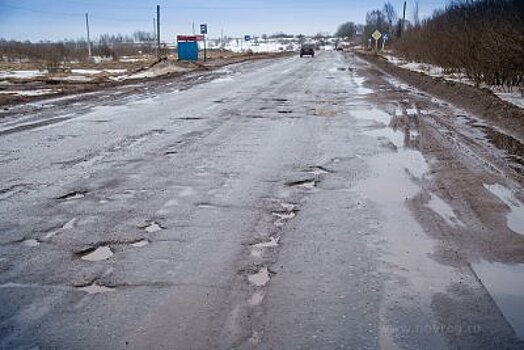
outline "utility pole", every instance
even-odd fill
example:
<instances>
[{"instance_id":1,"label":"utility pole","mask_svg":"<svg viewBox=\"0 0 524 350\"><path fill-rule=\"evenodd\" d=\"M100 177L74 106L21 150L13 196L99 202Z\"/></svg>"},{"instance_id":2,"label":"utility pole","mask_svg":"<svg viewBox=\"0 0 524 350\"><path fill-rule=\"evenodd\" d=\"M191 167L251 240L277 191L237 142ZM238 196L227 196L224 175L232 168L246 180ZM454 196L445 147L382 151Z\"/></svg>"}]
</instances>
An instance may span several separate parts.
<instances>
[{"instance_id":1,"label":"utility pole","mask_svg":"<svg viewBox=\"0 0 524 350\"><path fill-rule=\"evenodd\" d=\"M400 30L401 36L403 32L405 27L405 21L406 5L406 1L404 1L403 10L403 16L401 26L401 32Z\"/></svg>"},{"instance_id":2,"label":"utility pole","mask_svg":"<svg viewBox=\"0 0 524 350\"><path fill-rule=\"evenodd\" d=\"M157 42L157 52L159 59L161 56L160 37L160 5L157 5L157 18L156 22L157 26L156 36Z\"/></svg>"},{"instance_id":3,"label":"utility pole","mask_svg":"<svg viewBox=\"0 0 524 350\"><path fill-rule=\"evenodd\" d=\"M88 59L91 59L91 48L90 35L89 22L88 13L85 13L86 23L87 36L88 52Z\"/></svg>"},{"instance_id":4,"label":"utility pole","mask_svg":"<svg viewBox=\"0 0 524 350\"><path fill-rule=\"evenodd\" d=\"M192 34L195 35L196 34L195 29L195 24L196 23L192 22Z\"/></svg>"}]
</instances>

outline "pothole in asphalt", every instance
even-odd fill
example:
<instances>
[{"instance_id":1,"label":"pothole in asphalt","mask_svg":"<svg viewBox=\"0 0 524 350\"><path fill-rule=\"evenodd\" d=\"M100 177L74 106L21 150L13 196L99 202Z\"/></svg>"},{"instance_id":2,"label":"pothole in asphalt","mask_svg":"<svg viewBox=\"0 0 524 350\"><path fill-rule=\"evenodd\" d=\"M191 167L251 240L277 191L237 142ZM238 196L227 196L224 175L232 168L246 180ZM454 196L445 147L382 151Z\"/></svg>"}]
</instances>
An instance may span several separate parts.
<instances>
[{"instance_id":1,"label":"pothole in asphalt","mask_svg":"<svg viewBox=\"0 0 524 350\"><path fill-rule=\"evenodd\" d=\"M59 200L71 200L84 198L88 191L73 191L75 192L71 192L57 198Z\"/></svg>"},{"instance_id":2,"label":"pothole in asphalt","mask_svg":"<svg viewBox=\"0 0 524 350\"><path fill-rule=\"evenodd\" d=\"M286 185L290 187L299 187L309 189L313 189L316 185L316 181L313 179L304 179L306 180L302 180L287 182Z\"/></svg>"},{"instance_id":3,"label":"pothole in asphalt","mask_svg":"<svg viewBox=\"0 0 524 350\"><path fill-rule=\"evenodd\" d=\"M298 211L298 206L297 204L289 203L280 203L281 207L286 211L290 212L291 211Z\"/></svg>"},{"instance_id":4,"label":"pothole in asphalt","mask_svg":"<svg viewBox=\"0 0 524 350\"><path fill-rule=\"evenodd\" d=\"M332 171L325 168L321 166L312 166L308 168L306 172L317 176L320 175L332 173Z\"/></svg>"},{"instance_id":5,"label":"pothole in asphalt","mask_svg":"<svg viewBox=\"0 0 524 350\"><path fill-rule=\"evenodd\" d=\"M103 293L112 292L116 289L100 285L94 283L92 284L87 286L81 287L77 287L77 289L85 292L89 294L96 294Z\"/></svg>"},{"instance_id":6,"label":"pothole in asphalt","mask_svg":"<svg viewBox=\"0 0 524 350\"><path fill-rule=\"evenodd\" d=\"M280 98L275 98L273 99L272 100L272 101L277 102L288 102L288 99Z\"/></svg>"},{"instance_id":7,"label":"pothole in asphalt","mask_svg":"<svg viewBox=\"0 0 524 350\"><path fill-rule=\"evenodd\" d=\"M28 247L35 247L41 244L40 243L38 240L34 239L27 239L23 241L22 244Z\"/></svg>"},{"instance_id":8,"label":"pothole in asphalt","mask_svg":"<svg viewBox=\"0 0 524 350\"><path fill-rule=\"evenodd\" d=\"M148 240L144 239L137 241L130 244L130 245L134 247L139 248L147 246L150 242Z\"/></svg>"},{"instance_id":9,"label":"pothole in asphalt","mask_svg":"<svg viewBox=\"0 0 524 350\"><path fill-rule=\"evenodd\" d=\"M278 110L277 112L280 114L290 114L294 112L290 110L289 110Z\"/></svg>"},{"instance_id":10,"label":"pothole in asphalt","mask_svg":"<svg viewBox=\"0 0 524 350\"><path fill-rule=\"evenodd\" d=\"M74 228L75 224L77 219L75 217L67 222L62 226L62 229L66 230L70 230ZM47 236L46 237L47 239Z\"/></svg>"},{"instance_id":11,"label":"pothole in asphalt","mask_svg":"<svg viewBox=\"0 0 524 350\"><path fill-rule=\"evenodd\" d=\"M209 203L201 203L197 204L198 209L199 208L210 209L217 208L217 206L213 204Z\"/></svg>"},{"instance_id":12,"label":"pothole in asphalt","mask_svg":"<svg viewBox=\"0 0 524 350\"><path fill-rule=\"evenodd\" d=\"M109 246L101 246L97 248L93 250L94 249L88 249L80 259L93 262L98 261L105 260L112 256L113 252Z\"/></svg>"},{"instance_id":13,"label":"pothole in asphalt","mask_svg":"<svg viewBox=\"0 0 524 350\"><path fill-rule=\"evenodd\" d=\"M270 278L270 276L269 271L267 267L262 267L258 272L254 274L248 275L248 281L252 284L258 287L260 287L264 286L269 282Z\"/></svg>"},{"instance_id":14,"label":"pothole in asphalt","mask_svg":"<svg viewBox=\"0 0 524 350\"><path fill-rule=\"evenodd\" d=\"M292 219L296 216L296 213L293 211L275 211L277 212L272 212L272 215L277 217L280 219L278 220L286 221Z\"/></svg>"},{"instance_id":15,"label":"pothole in asphalt","mask_svg":"<svg viewBox=\"0 0 524 350\"><path fill-rule=\"evenodd\" d=\"M144 230L149 233L154 233L162 230L163 229L164 229L161 225L153 221L151 223L144 227Z\"/></svg>"},{"instance_id":16,"label":"pothole in asphalt","mask_svg":"<svg viewBox=\"0 0 524 350\"><path fill-rule=\"evenodd\" d=\"M263 249L264 248L270 248L277 247L279 244L280 237L270 237L270 240L268 241L262 242L255 244L252 245L253 248Z\"/></svg>"},{"instance_id":17,"label":"pothole in asphalt","mask_svg":"<svg viewBox=\"0 0 524 350\"><path fill-rule=\"evenodd\" d=\"M256 291L256 292L252 294L250 298L248 300L248 304L251 306L256 306L260 304L263 300L265 296L265 292L263 291Z\"/></svg>"},{"instance_id":18,"label":"pothole in asphalt","mask_svg":"<svg viewBox=\"0 0 524 350\"><path fill-rule=\"evenodd\" d=\"M59 232L59 231L55 229L56 230L52 230L46 233L46 234L43 238L44 240L48 240L52 238L58 234Z\"/></svg>"}]
</instances>

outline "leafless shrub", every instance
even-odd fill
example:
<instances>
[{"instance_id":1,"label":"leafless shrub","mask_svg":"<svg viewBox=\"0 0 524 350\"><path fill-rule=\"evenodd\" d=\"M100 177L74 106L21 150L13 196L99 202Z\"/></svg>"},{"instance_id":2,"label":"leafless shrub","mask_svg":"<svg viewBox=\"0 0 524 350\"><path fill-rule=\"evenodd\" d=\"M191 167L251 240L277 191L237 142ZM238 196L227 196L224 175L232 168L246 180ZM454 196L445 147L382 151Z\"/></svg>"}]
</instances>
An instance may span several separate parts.
<instances>
[{"instance_id":1,"label":"leafless shrub","mask_svg":"<svg viewBox=\"0 0 524 350\"><path fill-rule=\"evenodd\" d=\"M523 86L524 68L524 0L464 0L457 2L453 2L443 10L434 13L432 17L421 22L419 26L414 26L406 31L401 39L394 44L394 49L407 58L439 65L448 71L462 71L477 84L499 85L508 89L517 86Z\"/></svg>"}]
</instances>

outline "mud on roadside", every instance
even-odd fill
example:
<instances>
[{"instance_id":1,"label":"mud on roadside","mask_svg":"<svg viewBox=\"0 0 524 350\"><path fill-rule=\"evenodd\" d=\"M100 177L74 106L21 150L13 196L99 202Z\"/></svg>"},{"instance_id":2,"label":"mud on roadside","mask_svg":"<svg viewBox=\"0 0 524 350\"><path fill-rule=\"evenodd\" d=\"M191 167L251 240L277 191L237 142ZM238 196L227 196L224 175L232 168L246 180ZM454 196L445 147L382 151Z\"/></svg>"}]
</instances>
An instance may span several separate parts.
<instances>
[{"instance_id":1,"label":"mud on roadside","mask_svg":"<svg viewBox=\"0 0 524 350\"><path fill-rule=\"evenodd\" d=\"M462 108L491 123L514 137L522 139L524 132L524 110L508 102L502 100L494 94L489 89L479 88L458 82L446 80L442 78L434 78L423 73L411 71L394 65L390 63L382 57L362 52L355 52L356 55L375 65L387 73L397 77L414 86L426 92L439 98L450 102L458 107Z\"/></svg>"},{"instance_id":2,"label":"mud on roadside","mask_svg":"<svg viewBox=\"0 0 524 350\"><path fill-rule=\"evenodd\" d=\"M0 94L0 105L5 111L11 106L74 94L89 93L111 88L158 80L170 79L181 76L187 73L198 71L205 71L217 69L226 66L253 60L277 58L289 53L262 53L258 54L229 56L218 56L205 63L198 62L194 63L188 62L181 63L163 60L159 61L155 61L152 65L135 70L129 73L135 74L140 73L146 73L160 63L171 62L181 70L167 70L162 74L151 76L138 77L130 79L114 80L102 75L93 80L85 81L73 81L54 79L47 77L39 77L29 80L25 80L15 81L7 80L9 90L32 91L48 91L48 93L23 95L4 93Z\"/></svg>"}]
</instances>

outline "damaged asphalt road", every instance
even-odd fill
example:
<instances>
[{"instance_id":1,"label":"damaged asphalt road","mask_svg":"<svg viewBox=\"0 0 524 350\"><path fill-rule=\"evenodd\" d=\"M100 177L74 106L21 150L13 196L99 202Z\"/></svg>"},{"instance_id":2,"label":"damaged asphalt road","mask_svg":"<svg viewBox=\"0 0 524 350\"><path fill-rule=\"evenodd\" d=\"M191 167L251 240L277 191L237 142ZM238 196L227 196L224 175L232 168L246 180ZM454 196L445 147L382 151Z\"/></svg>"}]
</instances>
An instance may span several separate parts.
<instances>
[{"instance_id":1,"label":"damaged asphalt road","mask_svg":"<svg viewBox=\"0 0 524 350\"><path fill-rule=\"evenodd\" d=\"M524 238L522 176L521 140L509 135L502 143L489 136L503 132L460 109L400 81L353 55L324 51L313 59L295 57L240 64L183 80L162 81L123 93L107 91L84 98L51 100L16 108L0 119L1 186L0 201L0 348L250 349L419 348L524 348Z\"/></svg>"}]
</instances>

